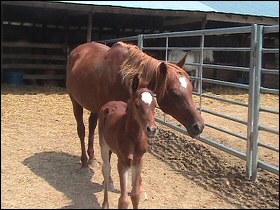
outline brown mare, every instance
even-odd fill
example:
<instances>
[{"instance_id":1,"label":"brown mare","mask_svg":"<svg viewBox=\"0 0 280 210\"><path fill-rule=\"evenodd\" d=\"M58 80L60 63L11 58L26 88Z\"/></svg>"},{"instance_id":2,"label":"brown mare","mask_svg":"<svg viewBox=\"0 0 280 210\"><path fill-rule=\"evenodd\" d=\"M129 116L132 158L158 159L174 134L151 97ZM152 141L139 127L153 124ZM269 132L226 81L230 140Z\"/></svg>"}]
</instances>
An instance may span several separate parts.
<instances>
[{"instance_id":1,"label":"brown mare","mask_svg":"<svg viewBox=\"0 0 280 210\"><path fill-rule=\"evenodd\" d=\"M131 200L134 208L138 208L140 197L140 192L142 189L142 183L140 175L143 162L143 156L148 148L148 137L155 137L157 130L154 114L155 112L156 102L151 91L146 88L140 88L137 90L139 83L138 74L134 76L132 87L132 98L126 103L122 101L111 101L105 104L99 113L98 123L99 137L99 142L101 150L101 156L103 161L102 170L104 181L104 200L101 208L109 208L108 195L108 188L111 175L111 167L109 157L110 151L118 155L118 160L117 166L120 180L120 185L121 193L118 204L118 208L128 208L129 203L128 198L127 185L128 173L131 168L132 170L132 183Z\"/></svg>"},{"instance_id":2,"label":"brown mare","mask_svg":"<svg viewBox=\"0 0 280 210\"><path fill-rule=\"evenodd\" d=\"M197 137L203 130L204 126L204 122L192 99L192 92L193 88L188 75L181 67L184 65L185 57L176 65L168 62L162 62L142 52L137 46L119 42L115 44L110 48L108 46L94 42L90 42L81 45L74 49L69 56L67 68L67 89L73 105L74 114L77 124L77 130L81 145L81 155L82 167L86 167L95 159L93 146L94 138L94 133L97 123L98 114L101 108L106 102L119 100L124 102L128 100L131 92L130 86L134 75L139 74L140 78L140 86L150 88L157 96L157 102L162 111L172 116L181 123L187 130L191 137ZM85 146L85 127L83 121L83 107L91 112L89 119L89 128L88 147L87 152Z\"/></svg>"}]
</instances>

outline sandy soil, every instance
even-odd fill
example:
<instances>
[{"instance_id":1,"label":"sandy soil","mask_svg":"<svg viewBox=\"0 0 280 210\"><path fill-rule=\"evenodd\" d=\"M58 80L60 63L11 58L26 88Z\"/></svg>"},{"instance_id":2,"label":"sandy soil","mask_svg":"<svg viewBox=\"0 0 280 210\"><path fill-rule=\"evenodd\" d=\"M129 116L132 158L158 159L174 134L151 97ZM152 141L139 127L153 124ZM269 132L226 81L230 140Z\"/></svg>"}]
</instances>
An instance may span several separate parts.
<instances>
[{"instance_id":1,"label":"sandy soil","mask_svg":"<svg viewBox=\"0 0 280 210\"><path fill-rule=\"evenodd\" d=\"M92 170L80 170L80 144L76 131L76 123L72 111L71 101L63 88L28 86L18 88L4 85L1 90L1 126L1 208L92 208L99 209L103 199L101 164L98 141L98 132L95 133L95 146L97 161ZM223 208L279 208L279 176L260 169L257 182L252 182L245 177L245 161L238 159L234 157L180 133L172 131L166 127L160 125L161 129L158 136L150 142L149 152L145 154L143 173L143 181L148 194L148 200L141 201L140 208ZM116 156L112 155L112 175L117 190L109 194L111 208L117 208L117 202L119 195L119 182L116 167ZM204 135L213 137L226 144L233 145L236 149L245 150L244 143L225 141L221 136L210 129L206 129ZM259 153L262 159L277 165L279 161L279 153L274 153L266 150ZM219 106L219 108L214 104L212 108L245 117L244 111L226 106ZM274 138L267 138L264 133L262 140L279 147L279 139ZM279 98L274 100L270 97L267 103L272 106L279 107ZM271 126L279 125L279 116L270 120ZM226 127L231 127L217 118L215 121ZM86 126L89 113L85 111L84 118ZM209 115L204 114L205 121L210 122ZM236 130L242 134L243 130L237 126ZM214 102L204 101L210 107ZM266 116L260 120L266 123ZM242 95L240 100L245 99Z\"/></svg>"}]
</instances>

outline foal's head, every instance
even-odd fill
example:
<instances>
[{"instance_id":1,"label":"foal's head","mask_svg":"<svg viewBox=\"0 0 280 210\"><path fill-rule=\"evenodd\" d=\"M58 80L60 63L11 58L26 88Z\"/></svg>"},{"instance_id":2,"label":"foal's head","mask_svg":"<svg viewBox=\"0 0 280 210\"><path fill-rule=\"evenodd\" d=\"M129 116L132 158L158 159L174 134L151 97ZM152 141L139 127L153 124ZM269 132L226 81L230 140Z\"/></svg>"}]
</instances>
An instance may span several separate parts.
<instances>
[{"instance_id":1,"label":"foal's head","mask_svg":"<svg viewBox=\"0 0 280 210\"><path fill-rule=\"evenodd\" d=\"M156 103L153 92L146 88L137 87L139 86L139 79L138 74L134 76L132 84L132 98L128 104L128 109L130 109L132 113L132 115L137 121L140 125L143 130L144 130L148 137L154 137L156 134L158 129L155 123L155 113Z\"/></svg>"}]
</instances>

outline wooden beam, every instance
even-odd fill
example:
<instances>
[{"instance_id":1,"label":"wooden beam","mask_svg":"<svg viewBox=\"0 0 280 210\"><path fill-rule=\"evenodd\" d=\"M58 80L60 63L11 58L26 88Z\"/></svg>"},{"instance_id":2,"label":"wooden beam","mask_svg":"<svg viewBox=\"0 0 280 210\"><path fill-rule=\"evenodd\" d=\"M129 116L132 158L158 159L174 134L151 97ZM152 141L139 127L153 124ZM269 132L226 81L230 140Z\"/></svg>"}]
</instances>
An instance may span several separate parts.
<instances>
[{"instance_id":1,"label":"wooden beam","mask_svg":"<svg viewBox=\"0 0 280 210\"><path fill-rule=\"evenodd\" d=\"M23 77L23 79L32 79L47 80L58 80L65 79L65 75L54 75L42 74L38 75L30 74L24 74Z\"/></svg>"},{"instance_id":2,"label":"wooden beam","mask_svg":"<svg viewBox=\"0 0 280 210\"><path fill-rule=\"evenodd\" d=\"M165 20L163 24L164 27L174 26L186 24L190 23L199 22L201 21L201 18L195 18L187 17L183 17L185 18L181 18L175 19Z\"/></svg>"},{"instance_id":3,"label":"wooden beam","mask_svg":"<svg viewBox=\"0 0 280 210\"><path fill-rule=\"evenodd\" d=\"M4 11L4 7L1 3L1 42L2 44L3 42L3 34L4 36L3 27L3 21ZM1 44L1 84L4 80L4 71L2 67L3 63L3 55L2 57L3 53L3 45Z\"/></svg>"},{"instance_id":4,"label":"wooden beam","mask_svg":"<svg viewBox=\"0 0 280 210\"><path fill-rule=\"evenodd\" d=\"M43 43L36 43L20 42L2 42L1 45L3 47L19 47L36 48L51 48L49 49L55 48L53 49L57 48L60 49L58 48L64 49L65 47L65 45L63 44L59 44Z\"/></svg>"},{"instance_id":5,"label":"wooden beam","mask_svg":"<svg viewBox=\"0 0 280 210\"><path fill-rule=\"evenodd\" d=\"M66 56L64 55L47 55L31 54L3 54L2 57L4 59L16 59L33 60L51 60L62 61L66 61Z\"/></svg>"},{"instance_id":6,"label":"wooden beam","mask_svg":"<svg viewBox=\"0 0 280 210\"><path fill-rule=\"evenodd\" d=\"M250 24L259 24L274 25L279 24L279 18L275 18L261 17L240 15L230 14L231 15L227 14L212 13L208 13L207 16L207 20L223 22L232 22Z\"/></svg>"},{"instance_id":7,"label":"wooden beam","mask_svg":"<svg viewBox=\"0 0 280 210\"><path fill-rule=\"evenodd\" d=\"M4 69L10 69L25 70L29 70L33 69L35 70L48 69L62 70L66 70L66 65L49 64L3 64L2 67Z\"/></svg>"}]
</instances>

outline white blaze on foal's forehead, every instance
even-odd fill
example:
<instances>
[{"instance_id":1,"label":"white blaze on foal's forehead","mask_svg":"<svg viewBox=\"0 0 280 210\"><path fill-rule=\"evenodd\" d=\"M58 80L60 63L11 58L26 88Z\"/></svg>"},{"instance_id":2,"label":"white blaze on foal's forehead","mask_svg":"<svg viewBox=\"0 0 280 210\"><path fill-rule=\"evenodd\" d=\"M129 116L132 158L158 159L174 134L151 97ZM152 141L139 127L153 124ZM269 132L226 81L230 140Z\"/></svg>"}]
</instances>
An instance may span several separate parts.
<instances>
[{"instance_id":1,"label":"white blaze on foal's forehead","mask_svg":"<svg viewBox=\"0 0 280 210\"><path fill-rule=\"evenodd\" d=\"M180 77L179 80L182 86L182 87L187 88L188 82L186 77Z\"/></svg>"},{"instance_id":2,"label":"white blaze on foal's forehead","mask_svg":"<svg viewBox=\"0 0 280 210\"><path fill-rule=\"evenodd\" d=\"M150 105L153 99L152 95L150 94L152 93L147 92L143 92L141 95L141 97L142 101L143 101L148 104Z\"/></svg>"}]
</instances>

